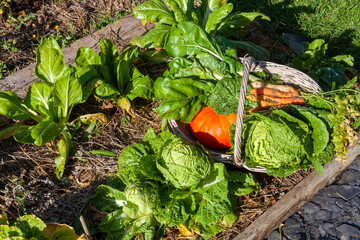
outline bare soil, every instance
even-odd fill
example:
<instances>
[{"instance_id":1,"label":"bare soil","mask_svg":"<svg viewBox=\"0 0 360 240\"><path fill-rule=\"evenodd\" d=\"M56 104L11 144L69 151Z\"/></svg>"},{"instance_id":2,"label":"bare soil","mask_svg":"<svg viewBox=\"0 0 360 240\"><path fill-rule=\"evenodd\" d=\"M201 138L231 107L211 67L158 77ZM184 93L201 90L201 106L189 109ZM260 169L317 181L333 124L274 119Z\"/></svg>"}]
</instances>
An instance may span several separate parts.
<instances>
[{"instance_id":1,"label":"bare soil","mask_svg":"<svg viewBox=\"0 0 360 240\"><path fill-rule=\"evenodd\" d=\"M89 202L89 198L94 195L98 185L106 183L107 174L117 172L117 157L108 157L89 154L91 150L100 149L112 151L118 156L127 145L140 142L148 128L153 128L156 132L160 132L161 118L156 114L154 102L136 101L133 106L134 112L131 114L123 112L119 107L110 102L98 102L92 97L85 103L72 111L77 115L98 112L104 112L111 118L107 124L98 124L90 137L85 137L85 125L78 131L75 141L76 153L69 160L65 168L64 179L60 181L56 178L54 159L58 154L54 145L39 146L20 144L11 138L0 141L0 211L5 211L11 221L24 214L35 214L46 222L56 222L74 225L79 215L83 215L89 221L91 229L96 227L105 215L93 208ZM104 26L110 19L130 12L136 4L143 1L119 0L100 0L78 1L73 0L51 1L27 1L13 0L9 9L12 17L16 19L32 14L35 16L22 23L12 21L7 18L0 18L0 29L1 41L6 41L14 44L9 48L0 47L0 62L5 63L9 71L5 72L5 76L12 72L20 69L35 61L35 51L42 37L60 34L68 44L93 32ZM212 239L228 239L245 229L250 223L270 207L287 192L305 177L308 173L300 171L286 178L269 177L265 174L254 173L262 187L262 191L256 194L249 194L238 199L239 218L234 226L217 235ZM257 27L250 29L243 39L259 44L272 52L270 60L282 63L287 63L294 53L276 37L273 32ZM161 75L167 65L155 67L144 64L139 67L154 78ZM168 229L164 239L177 239L181 238L177 229ZM15 123L0 115L0 131ZM66 41L66 36L70 36ZM98 235L94 235L96 240Z\"/></svg>"}]
</instances>

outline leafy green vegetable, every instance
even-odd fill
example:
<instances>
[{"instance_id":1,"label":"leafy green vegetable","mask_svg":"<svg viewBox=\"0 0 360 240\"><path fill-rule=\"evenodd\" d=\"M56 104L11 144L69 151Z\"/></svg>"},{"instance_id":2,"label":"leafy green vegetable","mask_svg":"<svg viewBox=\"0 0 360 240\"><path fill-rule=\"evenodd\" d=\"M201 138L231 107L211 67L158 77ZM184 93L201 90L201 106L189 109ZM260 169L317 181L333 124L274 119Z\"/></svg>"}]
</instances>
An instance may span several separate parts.
<instances>
[{"instance_id":1,"label":"leafy green vegetable","mask_svg":"<svg viewBox=\"0 0 360 240\"><path fill-rule=\"evenodd\" d=\"M345 74L345 70L350 70L353 65L354 58L350 55L340 55L330 58L326 58L327 45L323 39L317 39L312 42L303 44L303 50L301 54L292 59L291 65L296 68L309 74L313 79L317 81L324 91L327 91L337 89L343 84L344 84L349 80Z\"/></svg>"},{"instance_id":2,"label":"leafy green vegetable","mask_svg":"<svg viewBox=\"0 0 360 240\"><path fill-rule=\"evenodd\" d=\"M211 162L212 161L209 155L208 156L198 144L192 143L183 142L183 140L177 139L173 139L175 140L168 141L163 145L165 145L161 151L161 154L158 155L156 163L158 168L165 178L171 184L176 188L181 189L185 189L197 187L201 180L205 178L208 174L210 170Z\"/></svg>"},{"instance_id":3,"label":"leafy green vegetable","mask_svg":"<svg viewBox=\"0 0 360 240\"><path fill-rule=\"evenodd\" d=\"M108 39L102 39L100 45L100 55L97 55L95 52L88 48L79 48L75 61L79 77L80 78L90 78L98 81L99 85L95 89L95 95L101 99L110 99L115 101L122 107L128 110L129 100L139 97L151 100L153 99L153 82L149 76L144 76L132 63L138 56L138 48L134 46L127 47L120 55L113 43ZM124 95L127 98L124 100Z\"/></svg>"},{"instance_id":4,"label":"leafy green vegetable","mask_svg":"<svg viewBox=\"0 0 360 240\"><path fill-rule=\"evenodd\" d=\"M271 20L263 14L254 12L244 13L237 12L231 13L233 9L233 5L225 0L212 0L202 1L201 5L195 8L193 0L178 0L174 1L168 0L164 2L160 0L150 0L138 5L134 9L134 15L139 19L157 23L153 29L143 36L137 37L131 42L143 48L166 48L169 54L178 56L179 51L185 51L186 46L182 45L180 46L174 45L168 42L173 42L169 36L176 30L176 25L180 26L184 23L198 26L190 30L196 34L183 35L181 36L189 37L197 35L196 39L197 43L201 42L203 37L194 32L199 32L198 27L205 33L213 35L221 35L229 37L242 31L254 21L263 20ZM269 56L269 53L264 49L256 45L243 42L238 42L237 47L248 50L251 54L263 59ZM171 6L171 11L167 8Z\"/></svg>"},{"instance_id":5,"label":"leafy green vegetable","mask_svg":"<svg viewBox=\"0 0 360 240\"><path fill-rule=\"evenodd\" d=\"M239 99L241 80L242 79L224 78L216 84L215 88L211 92L211 94L208 100L208 103L213 109L217 114L228 115L231 113L237 113ZM248 111L249 109L257 107L257 103L246 99L245 102L245 111ZM250 90L250 85L248 85L248 90Z\"/></svg>"},{"instance_id":6,"label":"leafy green vegetable","mask_svg":"<svg viewBox=\"0 0 360 240\"><path fill-rule=\"evenodd\" d=\"M178 120L182 120L184 122L190 122L193 118L205 105L206 99L207 101L206 93L210 91L212 84L211 82L202 80L196 80L189 78L174 79L164 78L158 78L155 83L154 87L155 95L158 99L162 100L162 104L158 107L156 109L158 113L162 118Z\"/></svg>"},{"instance_id":7,"label":"leafy green vegetable","mask_svg":"<svg viewBox=\"0 0 360 240\"><path fill-rule=\"evenodd\" d=\"M94 83L90 77L83 78L79 78L75 68L69 65L64 65L64 59L61 50L56 41L52 38L47 38L39 47L37 51L37 63L35 69L35 74L43 82L34 82L30 87L24 100L21 99L11 92L0 92L0 113L11 119L18 120L24 120L31 118L37 122L34 126L20 125L6 129L0 132L0 140L13 135L16 140L23 143L34 144L40 146L52 141L58 137L63 136L58 140L57 146L60 156L55 159L56 169L56 177L61 178L64 171L65 164L72 151L72 132L78 128L75 124L81 117L70 123L68 122L73 108L78 104L85 102ZM97 61L93 59L89 58L87 64L91 64L96 65Z\"/></svg>"},{"instance_id":8,"label":"leafy green vegetable","mask_svg":"<svg viewBox=\"0 0 360 240\"><path fill-rule=\"evenodd\" d=\"M205 238L212 236L234 223L236 218L234 202L236 202L235 194L240 195L246 194L259 189L259 185L251 174L232 172L230 177L222 163L213 163L209 154L198 143L189 143L166 131L157 135L151 128L146 134L142 142L126 147L119 156L119 168L117 174L118 178L113 176L108 181L109 186L101 185L92 200L97 208L110 212L99 226L100 231L107 233L107 239L130 239L136 234L143 234L145 239L161 238L163 227L181 226L182 228L191 229ZM151 166L144 164L148 161L154 161ZM230 181L235 183L231 188Z\"/></svg>"},{"instance_id":9,"label":"leafy green vegetable","mask_svg":"<svg viewBox=\"0 0 360 240\"><path fill-rule=\"evenodd\" d=\"M177 25L172 26L168 40L165 46L165 49L170 56L175 57L183 57L187 55L192 55L197 54L201 52L206 52L221 60L223 56L222 55L221 50L216 46L214 41L200 26L193 22L182 22Z\"/></svg>"},{"instance_id":10,"label":"leafy green vegetable","mask_svg":"<svg viewBox=\"0 0 360 240\"><path fill-rule=\"evenodd\" d=\"M246 165L250 167L262 166L266 168L278 168L285 167L289 165L296 165L300 164L302 152L301 143L298 137L283 124L266 117L260 117L258 121L254 121L252 124L247 137L245 148L245 153Z\"/></svg>"}]
</instances>

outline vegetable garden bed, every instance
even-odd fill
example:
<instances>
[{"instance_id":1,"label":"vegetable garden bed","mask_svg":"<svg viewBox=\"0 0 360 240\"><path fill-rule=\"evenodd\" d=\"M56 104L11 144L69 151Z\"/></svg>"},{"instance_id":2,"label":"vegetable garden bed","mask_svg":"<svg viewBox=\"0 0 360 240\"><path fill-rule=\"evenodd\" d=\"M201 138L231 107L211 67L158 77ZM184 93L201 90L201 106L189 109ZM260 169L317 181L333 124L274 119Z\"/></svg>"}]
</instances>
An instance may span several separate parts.
<instances>
[{"instance_id":1,"label":"vegetable garden bed","mask_svg":"<svg viewBox=\"0 0 360 240\"><path fill-rule=\"evenodd\" d=\"M100 212L93 210L88 203L89 197L93 195L97 186L104 181L107 174L115 171L117 162L113 157L94 155L88 154L92 149L108 149L117 154L129 144L140 142L147 129L151 127L157 132L160 128L160 119L154 110L154 105L149 102L138 102L135 106L135 112L131 114L131 122L118 107L108 103L101 104L91 98L85 105L74 109L78 116L90 112L87 108L94 112L93 108L97 108L111 116L109 124L96 126L100 136L94 136L86 141L77 148L77 155L71 158L70 165L65 174L70 182L60 182L55 180L53 161L54 153L54 146L48 145L44 147L35 149L31 145L26 147L11 140L1 141L2 151L1 156L2 164L1 183L2 192L6 193L1 199L0 205L12 219L16 218L20 209L24 210L24 201L15 201L18 191L29 195L22 198L31 200L33 205L39 204L32 209L28 208L29 212L42 215L48 221L65 222L72 225L75 216L82 213L95 227L103 216ZM345 166L336 161L326 165L323 175L319 177L315 172L309 173L299 171L288 177L282 179L261 174L255 174L263 189L260 193L247 195L239 198L238 205L240 216L232 228L226 229L213 239L224 239L228 238L243 239L263 239L280 223L298 209L320 189L335 180L336 176L347 168L360 152L359 146L349 149ZM126 44L120 44L142 34L152 25L142 26L140 21L130 14L117 22L77 42L70 47L63 50L65 60L69 65L74 63L76 50L80 47L87 46L99 52L99 41L103 38L108 38L117 43L118 48L122 48ZM33 70L35 65L30 66L8 77L0 83L0 90L12 91L24 99L27 88L35 79ZM179 229L169 229L165 236L176 239ZM163 70L150 67L146 68L152 76L160 75ZM1 123L1 129L11 123L4 119ZM86 139L86 132L84 128L78 137ZM26 187L21 183L26 180ZM51 194L57 196L52 199Z\"/></svg>"}]
</instances>

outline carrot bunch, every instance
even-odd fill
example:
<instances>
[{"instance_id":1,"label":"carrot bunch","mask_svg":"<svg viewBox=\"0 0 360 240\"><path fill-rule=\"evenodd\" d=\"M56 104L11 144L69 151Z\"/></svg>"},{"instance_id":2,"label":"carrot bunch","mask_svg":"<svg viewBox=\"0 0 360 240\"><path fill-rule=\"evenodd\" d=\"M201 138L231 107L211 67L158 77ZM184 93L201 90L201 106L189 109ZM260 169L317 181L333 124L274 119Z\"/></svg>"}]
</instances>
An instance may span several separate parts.
<instances>
[{"instance_id":1,"label":"carrot bunch","mask_svg":"<svg viewBox=\"0 0 360 240\"><path fill-rule=\"evenodd\" d=\"M250 95L247 96L248 99L255 102L258 102L260 106L249 110L249 112L253 112L261 110L272 107L281 107L287 105L293 104L298 105L303 105L305 102L304 98L299 97L299 92L294 89L293 87L285 85L278 85L261 82L256 81L249 84L254 88L250 90Z\"/></svg>"}]
</instances>

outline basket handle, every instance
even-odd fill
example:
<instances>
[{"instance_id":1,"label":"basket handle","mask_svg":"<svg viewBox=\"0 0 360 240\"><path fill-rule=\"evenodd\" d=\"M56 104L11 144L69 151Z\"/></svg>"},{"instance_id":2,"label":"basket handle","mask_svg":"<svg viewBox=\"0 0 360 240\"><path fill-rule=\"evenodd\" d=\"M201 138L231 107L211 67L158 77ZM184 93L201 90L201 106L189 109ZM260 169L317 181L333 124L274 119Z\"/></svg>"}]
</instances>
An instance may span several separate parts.
<instances>
[{"instance_id":1,"label":"basket handle","mask_svg":"<svg viewBox=\"0 0 360 240\"><path fill-rule=\"evenodd\" d=\"M240 89L240 93L237 112L236 128L235 132L234 155L234 164L238 166L242 166L243 162L241 158L241 143L242 135L243 121L245 105L245 101L249 76L251 69L253 63L255 63L255 59L254 58L250 56L243 59L244 70Z\"/></svg>"}]
</instances>

